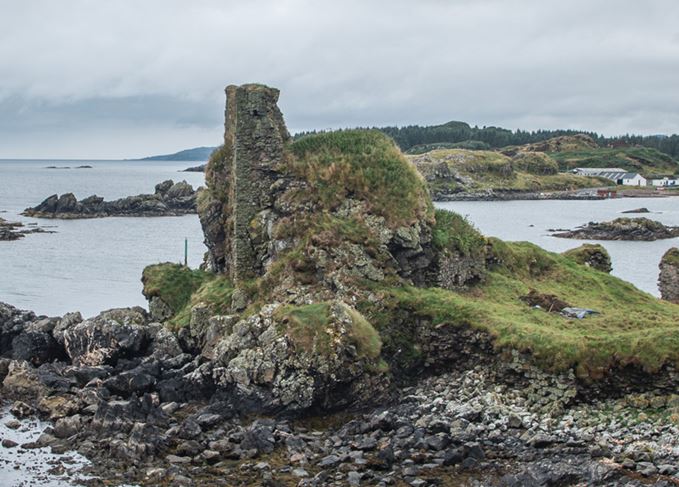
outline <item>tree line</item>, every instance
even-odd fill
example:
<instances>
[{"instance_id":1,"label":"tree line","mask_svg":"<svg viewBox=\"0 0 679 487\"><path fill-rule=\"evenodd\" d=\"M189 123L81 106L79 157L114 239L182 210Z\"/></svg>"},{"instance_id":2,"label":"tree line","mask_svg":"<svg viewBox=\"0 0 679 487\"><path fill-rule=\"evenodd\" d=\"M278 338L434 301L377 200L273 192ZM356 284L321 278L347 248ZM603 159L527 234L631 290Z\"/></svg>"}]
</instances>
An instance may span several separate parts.
<instances>
[{"instance_id":1,"label":"tree line","mask_svg":"<svg viewBox=\"0 0 679 487\"><path fill-rule=\"evenodd\" d=\"M621 147L638 145L653 148L675 157L679 156L679 135L674 134L670 136L658 135L645 136L628 134L614 137L606 137L595 132L571 130L539 130L535 131L511 130L494 126L486 127L471 126L464 122L452 121L444 124L429 126L411 125L400 127L393 126L381 127L370 127L391 136L402 150L406 151L420 145L435 144L452 144L473 141L477 142L473 147L491 149L514 145L520 145L542 141L559 136L582 134L589 135L600 147ZM298 133L294 137L317 133L313 131Z\"/></svg>"}]
</instances>

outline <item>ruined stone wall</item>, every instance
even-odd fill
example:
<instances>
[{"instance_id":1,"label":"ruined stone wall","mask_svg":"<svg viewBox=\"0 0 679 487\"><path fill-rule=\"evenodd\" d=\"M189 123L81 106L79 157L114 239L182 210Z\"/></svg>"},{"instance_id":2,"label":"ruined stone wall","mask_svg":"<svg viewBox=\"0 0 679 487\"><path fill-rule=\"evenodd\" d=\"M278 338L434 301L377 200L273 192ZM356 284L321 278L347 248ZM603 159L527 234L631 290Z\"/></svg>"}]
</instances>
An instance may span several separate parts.
<instances>
[{"instance_id":1,"label":"ruined stone wall","mask_svg":"<svg viewBox=\"0 0 679 487\"><path fill-rule=\"evenodd\" d=\"M257 217L272 205L270 189L276 178L277 168L284 156L284 146L290 137L277 104L279 93L277 89L257 84L248 84L240 86L229 85L226 89L226 101L224 146L218 156L212 159L205 173L209 192L199 209L208 247L208 265L215 271L229 274L234 282L262 275L263 250L252 230Z\"/></svg>"}]
</instances>

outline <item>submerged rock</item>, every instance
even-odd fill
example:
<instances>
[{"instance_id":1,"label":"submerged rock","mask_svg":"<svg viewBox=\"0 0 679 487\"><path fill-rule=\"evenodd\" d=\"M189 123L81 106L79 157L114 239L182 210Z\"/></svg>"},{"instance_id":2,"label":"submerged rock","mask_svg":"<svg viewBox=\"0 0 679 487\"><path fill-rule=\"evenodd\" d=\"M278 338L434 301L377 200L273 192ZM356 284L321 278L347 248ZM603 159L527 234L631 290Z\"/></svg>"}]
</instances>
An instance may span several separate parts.
<instances>
[{"instance_id":1,"label":"submerged rock","mask_svg":"<svg viewBox=\"0 0 679 487\"><path fill-rule=\"evenodd\" d=\"M37 206L32 208L27 208L22 215L41 218L60 218L64 219L95 218L113 216L177 216L196 212L196 201L197 193L190 184L185 181L174 183L171 179L156 185L154 194L143 194L127 197L112 201L106 201L101 197L94 195L87 197L80 201L71 193L50 196Z\"/></svg>"},{"instance_id":2,"label":"submerged rock","mask_svg":"<svg viewBox=\"0 0 679 487\"><path fill-rule=\"evenodd\" d=\"M579 239L606 240L620 240L651 241L672 238L679 236L679 227L672 227L666 226L659 222L644 218L619 218L609 222L601 222L603 223L590 222L586 226L573 230L551 234L555 237Z\"/></svg>"}]
</instances>

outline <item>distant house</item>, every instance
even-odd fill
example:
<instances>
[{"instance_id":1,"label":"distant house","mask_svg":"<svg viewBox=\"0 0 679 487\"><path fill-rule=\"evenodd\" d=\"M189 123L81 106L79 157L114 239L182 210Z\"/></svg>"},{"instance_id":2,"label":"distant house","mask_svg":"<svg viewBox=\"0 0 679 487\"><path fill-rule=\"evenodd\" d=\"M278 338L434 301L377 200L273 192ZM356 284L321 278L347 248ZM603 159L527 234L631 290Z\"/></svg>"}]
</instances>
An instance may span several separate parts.
<instances>
[{"instance_id":1,"label":"distant house","mask_svg":"<svg viewBox=\"0 0 679 487\"><path fill-rule=\"evenodd\" d=\"M676 186L679 184L677 179L673 178L665 177L661 178L655 178L650 180L652 186L659 187L669 187Z\"/></svg>"},{"instance_id":2,"label":"distant house","mask_svg":"<svg viewBox=\"0 0 679 487\"><path fill-rule=\"evenodd\" d=\"M620 168L575 168L572 172L579 175L605 178L615 182L617 185L636 186L647 186L647 179L637 173L628 172L624 169Z\"/></svg>"},{"instance_id":3,"label":"distant house","mask_svg":"<svg viewBox=\"0 0 679 487\"><path fill-rule=\"evenodd\" d=\"M647 179L637 173L625 173L616 183L629 186L647 186Z\"/></svg>"}]
</instances>

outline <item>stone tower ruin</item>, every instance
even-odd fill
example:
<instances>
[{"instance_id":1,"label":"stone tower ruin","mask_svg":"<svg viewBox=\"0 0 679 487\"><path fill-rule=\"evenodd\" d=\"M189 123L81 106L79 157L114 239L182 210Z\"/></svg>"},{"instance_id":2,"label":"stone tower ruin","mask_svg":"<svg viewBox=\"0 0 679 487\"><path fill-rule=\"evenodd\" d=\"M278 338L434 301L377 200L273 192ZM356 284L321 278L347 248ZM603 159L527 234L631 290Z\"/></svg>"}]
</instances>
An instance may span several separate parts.
<instances>
[{"instance_id":1,"label":"stone tower ruin","mask_svg":"<svg viewBox=\"0 0 679 487\"><path fill-rule=\"evenodd\" d=\"M282 114L277 105L279 90L258 84L248 84L240 86L229 85L226 89L225 131L223 148L211 158L206 171L207 192L198 208L205 235L205 242L208 248L207 265L214 271L228 274L235 283L262 275L264 271L262 267L264 250L253 227L259 216L272 205L271 186L276 181L277 167L283 159L285 143L290 139Z\"/></svg>"}]
</instances>

